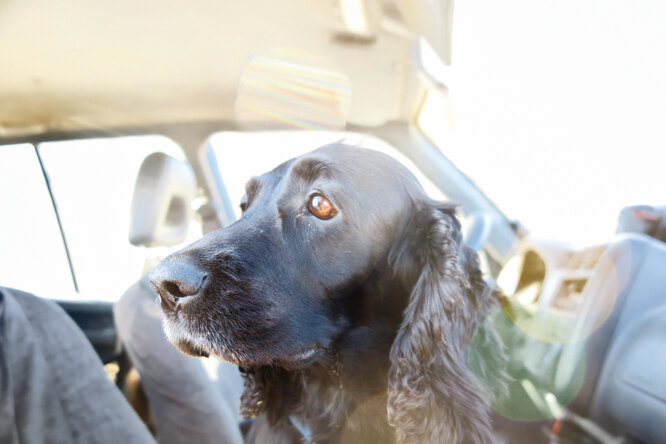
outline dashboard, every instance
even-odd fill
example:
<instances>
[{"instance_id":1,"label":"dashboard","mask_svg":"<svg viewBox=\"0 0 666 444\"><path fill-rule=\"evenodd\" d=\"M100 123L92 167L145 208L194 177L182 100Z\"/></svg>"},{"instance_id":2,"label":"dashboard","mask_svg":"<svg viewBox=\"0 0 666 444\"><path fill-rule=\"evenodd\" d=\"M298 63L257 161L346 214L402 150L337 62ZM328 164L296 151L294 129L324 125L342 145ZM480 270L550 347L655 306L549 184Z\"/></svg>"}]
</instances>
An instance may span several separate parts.
<instances>
[{"instance_id":1,"label":"dashboard","mask_svg":"<svg viewBox=\"0 0 666 444\"><path fill-rule=\"evenodd\" d=\"M498 283L508 298L504 311L512 321L514 331L510 334L501 332L508 340L513 372L517 380L532 386L541 394L555 397L560 404L571 411L590 419L615 436L621 436L633 442L659 442L666 433L666 308L666 243L642 234L623 234L615 237L610 243L578 249L559 243L525 239L518 253L506 265L498 278ZM539 419L548 419L546 413Z\"/></svg>"}]
</instances>

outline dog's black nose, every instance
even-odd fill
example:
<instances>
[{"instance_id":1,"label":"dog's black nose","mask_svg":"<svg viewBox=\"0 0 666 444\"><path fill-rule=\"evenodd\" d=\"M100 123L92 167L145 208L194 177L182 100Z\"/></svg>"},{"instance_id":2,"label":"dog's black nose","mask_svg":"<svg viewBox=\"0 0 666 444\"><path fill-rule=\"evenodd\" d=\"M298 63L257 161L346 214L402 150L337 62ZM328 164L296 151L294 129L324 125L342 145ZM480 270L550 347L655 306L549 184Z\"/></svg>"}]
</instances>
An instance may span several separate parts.
<instances>
[{"instance_id":1,"label":"dog's black nose","mask_svg":"<svg viewBox=\"0 0 666 444\"><path fill-rule=\"evenodd\" d=\"M154 288L160 296L163 302L172 308L178 299L198 294L200 291L206 278L206 274L203 270L183 259L179 258L174 260L161 262L151 272L149 276L150 281Z\"/></svg>"}]
</instances>

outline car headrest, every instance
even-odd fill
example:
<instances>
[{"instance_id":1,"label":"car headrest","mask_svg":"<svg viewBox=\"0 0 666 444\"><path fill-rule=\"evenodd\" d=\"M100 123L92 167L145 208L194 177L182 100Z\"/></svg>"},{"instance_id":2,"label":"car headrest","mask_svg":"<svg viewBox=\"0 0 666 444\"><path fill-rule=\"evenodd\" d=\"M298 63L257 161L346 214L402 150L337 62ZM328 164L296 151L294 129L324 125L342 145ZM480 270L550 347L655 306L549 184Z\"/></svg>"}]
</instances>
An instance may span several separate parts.
<instances>
[{"instance_id":1,"label":"car headrest","mask_svg":"<svg viewBox=\"0 0 666 444\"><path fill-rule=\"evenodd\" d=\"M186 162L178 160L161 152L154 152L145 158L138 173L134 188L130 220L129 240L132 245L149 247L170 246L183 242L186 238L192 215L191 203L196 194L196 180L191 166Z\"/></svg>"},{"instance_id":2,"label":"car headrest","mask_svg":"<svg viewBox=\"0 0 666 444\"><path fill-rule=\"evenodd\" d=\"M666 242L666 206L658 206L636 205L624 208L619 214L618 221L617 233L628 233L632 232L645 234L662 241Z\"/></svg>"}]
</instances>

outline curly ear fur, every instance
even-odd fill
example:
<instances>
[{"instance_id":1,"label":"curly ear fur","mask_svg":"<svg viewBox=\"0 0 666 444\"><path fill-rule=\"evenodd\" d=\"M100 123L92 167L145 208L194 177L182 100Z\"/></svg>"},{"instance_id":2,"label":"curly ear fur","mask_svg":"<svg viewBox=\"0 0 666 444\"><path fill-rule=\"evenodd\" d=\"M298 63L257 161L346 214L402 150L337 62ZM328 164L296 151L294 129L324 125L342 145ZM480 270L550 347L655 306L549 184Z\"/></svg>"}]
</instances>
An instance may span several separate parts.
<instances>
[{"instance_id":1,"label":"curly ear fur","mask_svg":"<svg viewBox=\"0 0 666 444\"><path fill-rule=\"evenodd\" d=\"M458 443L463 442L484 443L493 441L488 408L484 399L489 397L469 370L466 361L467 346L484 317L498 304L499 300L483 281L476 254L463 244L459 221L455 217L455 207L449 204L430 201L416 203L411 222L405 226L389 257L396 273L408 282L413 282L413 287L403 320L391 349L391 364L388 383L388 409L389 423L395 428L397 441L401 443L426 442ZM473 363L476 371L484 378L500 377L503 373L504 355L501 340L488 325L482 325L479 334L483 349L491 351L488 365L477 359Z\"/></svg>"}]
</instances>

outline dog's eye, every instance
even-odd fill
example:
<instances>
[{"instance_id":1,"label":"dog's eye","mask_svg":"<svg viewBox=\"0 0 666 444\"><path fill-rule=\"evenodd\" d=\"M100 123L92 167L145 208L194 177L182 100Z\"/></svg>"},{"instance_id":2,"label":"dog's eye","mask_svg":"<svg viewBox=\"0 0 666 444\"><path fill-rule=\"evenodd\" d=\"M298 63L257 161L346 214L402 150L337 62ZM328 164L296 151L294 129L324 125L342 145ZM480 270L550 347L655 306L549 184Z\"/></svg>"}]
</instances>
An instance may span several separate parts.
<instances>
[{"instance_id":1,"label":"dog's eye","mask_svg":"<svg viewBox=\"0 0 666 444\"><path fill-rule=\"evenodd\" d=\"M315 194L310 197L310 200L308 204L308 208L311 214L320 219L325 220L330 219L336 215L338 211L337 210L328 198L321 194Z\"/></svg>"}]
</instances>

